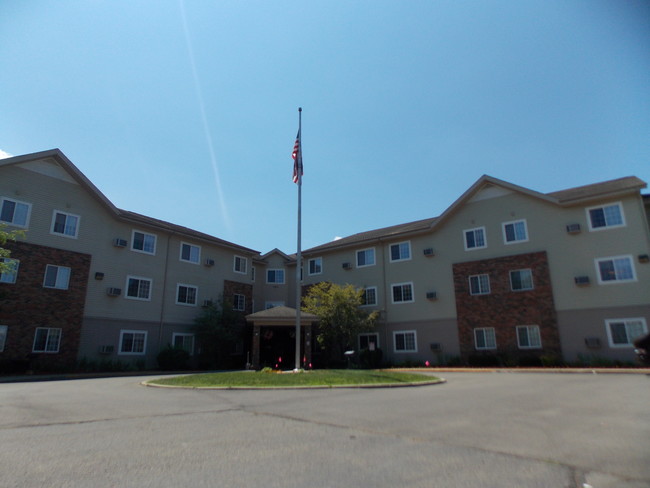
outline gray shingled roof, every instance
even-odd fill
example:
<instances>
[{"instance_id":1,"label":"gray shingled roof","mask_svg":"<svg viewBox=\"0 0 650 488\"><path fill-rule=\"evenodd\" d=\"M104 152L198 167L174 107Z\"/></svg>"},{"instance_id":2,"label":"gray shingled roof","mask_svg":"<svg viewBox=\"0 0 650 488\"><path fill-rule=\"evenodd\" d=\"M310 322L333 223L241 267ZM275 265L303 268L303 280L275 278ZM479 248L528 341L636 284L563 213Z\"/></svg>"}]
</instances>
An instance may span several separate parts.
<instances>
[{"instance_id":1,"label":"gray shingled roof","mask_svg":"<svg viewBox=\"0 0 650 488\"><path fill-rule=\"evenodd\" d=\"M607 181L568 189L549 193L547 195L557 199L561 203L566 203L574 200L578 200L586 198L592 198L608 194L612 194L634 190L640 190L648 185L642 180L634 176L630 176Z\"/></svg>"}]
</instances>

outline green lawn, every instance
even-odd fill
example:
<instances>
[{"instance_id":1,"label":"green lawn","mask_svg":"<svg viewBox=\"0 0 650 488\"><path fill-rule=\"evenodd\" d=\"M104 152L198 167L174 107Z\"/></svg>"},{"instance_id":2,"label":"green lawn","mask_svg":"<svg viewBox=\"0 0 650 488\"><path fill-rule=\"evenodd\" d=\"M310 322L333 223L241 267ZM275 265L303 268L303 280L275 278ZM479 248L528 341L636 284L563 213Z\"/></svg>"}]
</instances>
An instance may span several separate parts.
<instances>
[{"instance_id":1,"label":"green lawn","mask_svg":"<svg viewBox=\"0 0 650 488\"><path fill-rule=\"evenodd\" d=\"M377 370L314 370L298 373L256 372L235 372L209 373L158 379L148 382L150 384L193 388L200 387L244 388L249 387L257 388L290 387L328 387L362 385L374 386L383 385L403 385L415 383L432 383L440 380L435 377L420 374Z\"/></svg>"}]
</instances>

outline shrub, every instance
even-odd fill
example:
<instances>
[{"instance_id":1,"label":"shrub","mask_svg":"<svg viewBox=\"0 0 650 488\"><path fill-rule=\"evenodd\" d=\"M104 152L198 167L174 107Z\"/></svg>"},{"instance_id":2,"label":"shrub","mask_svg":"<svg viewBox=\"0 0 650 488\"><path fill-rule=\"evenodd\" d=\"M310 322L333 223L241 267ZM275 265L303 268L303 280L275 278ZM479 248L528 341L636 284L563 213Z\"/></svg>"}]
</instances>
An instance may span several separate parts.
<instances>
[{"instance_id":1,"label":"shrub","mask_svg":"<svg viewBox=\"0 0 650 488\"><path fill-rule=\"evenodd\" d=\"M383 353L381 349L378 348L373 351L366 349L362 350L360 354L360 365L362 368L375 369L381 367L383 357Z\"/></svg>"},{"instance_id":2,"label":"shrub","mask_svg":"<svg viewBox=\"0 0 650 488\"><path fill-rule=\"evenodd\" d=\"M185 350L179 347L173 347L169 344L168 347L160 352L157 357L158 365L161 370L180 370L187 369L187 365L189 358L189 353Z\"/></svg>"}]
</instances>

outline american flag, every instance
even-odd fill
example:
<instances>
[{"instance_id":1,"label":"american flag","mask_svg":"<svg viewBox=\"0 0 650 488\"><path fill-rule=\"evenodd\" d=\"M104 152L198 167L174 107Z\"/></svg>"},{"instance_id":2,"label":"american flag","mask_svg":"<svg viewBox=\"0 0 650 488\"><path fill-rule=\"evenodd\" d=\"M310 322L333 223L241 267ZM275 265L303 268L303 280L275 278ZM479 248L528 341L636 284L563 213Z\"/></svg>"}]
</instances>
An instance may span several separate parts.
<instances>
[{"instance_id":1,"label":"american flag","mask_svg":"<svg viewBox=\"0 0 650 488\"><path fill-rule=\"evenodd\" d=\"M300 178L303 174L303 170L301 148L300 135L300 131L299 129L293 149L292 153L292 157L294 161L293 172L293 182L298 184Z\"/></svg>"}]
</instances>

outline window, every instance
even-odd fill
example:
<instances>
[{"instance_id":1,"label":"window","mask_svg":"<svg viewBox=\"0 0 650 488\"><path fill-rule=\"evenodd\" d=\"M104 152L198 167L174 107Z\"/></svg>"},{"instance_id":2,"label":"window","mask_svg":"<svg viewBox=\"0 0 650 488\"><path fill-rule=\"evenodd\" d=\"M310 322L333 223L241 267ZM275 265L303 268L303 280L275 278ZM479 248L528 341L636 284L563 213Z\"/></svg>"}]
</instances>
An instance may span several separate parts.
<instances>
[{"instance_id":1,"label":"window","mask_svg":"<svg viewBox=\"0 0 650 488\"><path fill-rule=\"evenodd\" d=\"M241 294L234 294L233 299L233 310L238 311L245 311L246 303L246 299L245 295Z\"/></svg>"},{"instance_id":2,"label":"window","mask_svg":"<svg viewBox=\"0 0 650 488\"><path fill-rule=\"evenodd\" d=\"M4 325L0 325L0 352L3 352L5 347L7 336L8 330L8 326Z\"/></svg>"},{"instance_id":3,"label":"window","mask_svg":"<svg viewBox=\"0 0 650 488\"><path fill-rule=\"evenodd\" d=\"M6 258L0 258L0 263L4 263L8 268L5 272L0 272L0 283L6 283L11 284L16 283L17 276L19 265L19 261L14 259Z\"/></svg>"},{"instance_id":4,"label":"window","mask_svg":"<svg viewBox=\"0 0 650 488\"><path fill-rule=\"evenodd\" d=\"M79 220L80 220L79 216L55 210L53 216L51 231L51 233L67 237L76 238L78 233Z\"/></svg>"},{"instance_id":5,"label":"window","mask_svg":"<svg viewBox=\"0 0 650 488\"><path fill-rule=\"evenodd\" d=\"M357 267L371 266L375 265L375 250L376 249L372 248L357 251L356 255L357 263Z\"/></svg>"},{"instance_id":6,"label":"window","mask_svg":"<svg viewBox=\"0 0 650 488\"><path fill-rule=\"evenodd\" d=\"M376 333L363 333L358 335L359 351L365 350L369 350L373 351L379 347L379 335Z\"/></svg>"},{"instance_id":7,"label":"window","mask_svg":"<svg viewBox=\"0 0 650 488\"><path fill-rule=\"evenodd\" d=\"M242 274L246 274L247 272L247 258L239 256L234 256L234 272Z\"/></svg>"},{"instance_id":8,"label":"window","mask_svg":"<svg viewBox=\"0 0 650 488\"><path fill-rule=\"evenodd\" d=\"M23 228L28 226L29 219L31 208L31 204L18 201L3 197L0 201L0 222Z\"/></svg>"},{"instance_id":9,"label":"window","mask_svg":"<svg viewBox=\"0 0 650 488\"><path fill-rule=\"evenodd\" d=\"M518 270L510 271L510 282L512 291L519 291L532 290L533 288L532 271L529 269Z\"/></svg>"},{"instance_id":10,"label":"window","mask_svg":"<svg viewBox=\"0 0 650 488\"><path fill-rule=\"evenodd\" d=\"M256 276L256 269L253 265L251 268L251 279L254 283L255 282Z\"/></svg>"},{"instance_id":11,"label":"window","mask_svg":"<svg viewBox=\"0 0 650 488\"><path fill-rule=\"evenodd\" d=\"M285 302L283 301L269 301L265 302L265 310L285 305Z\"/></svg>"},{"instance_id":12,"label":"window","mask_svg":"<svg viewBox=\"0 0 650 488\"><path fill-rule=\"evenodd\" d=\"M134 299L139 300L150 300L151 298L152 279L131 276L127 276L127 287L126 298Z\"/></svg>"},{"instance_id":13,"label":"window","mask_svg":"<svg viewBox=\"0 0 650 488\"><path fill-rule=\"evenodd\" d=\"M309 271L309 275L317 275L322 273L322 259L323 258L319 257L317 258L309 259L308 263Z\"/></svg>"},{"instance_id":14,"label":"window","mask_svg":"<svg viewBox=\"0 0 650 488\"><path fill-rule=\"evenodd\" d=\"M40 328L36 328L32 352L37 353L58 353L59 351L62 329L58 328Z\"/></svg>"},{"instance_id":15,"label":"window","mask_svg":"<svg viewBox=\"0 0 650 488\"><path fill-rule=\"evenodd\" d=\"M186 333L173 333L172 342L174 348L182 349L186 351L189 355L193 355L194 347L194 335Z\"/></svg>"},{"instance_id":16,"label":"window","mask_svg":"<svg viewBox=\"0 0 650 488\"><path fill-rule=\"evenodd\" d=\"M630 318L626 319L609 319L605 321L606 323L607 333L610 347L633 347L633 341L637 338L647 333L647 325L644 318Z\"/></svg>"},{"instance_id":17,"label":"window","mask_svg":"<svg viewBox=\"0 0 650 488\"><path fill-rule=\"evenodd\" d=\"M267 283L272 284L284 284L285 280L284 275L284 269L268 269L267 272Z\"/></svg>"},{"instance_id":18,"label":"window","mask_svg":"<svg viewBox=\"0 0 650 488\"><path fill-rule=\"evenodd\" d=\"M517 334L518 347L521 349L537 349L541 348L541 341L539 327L535 325L530 325L528 326L517 326L516 330Z\"/></svg>"},{"instance_id":19,"label":"window","mask_svg":"<svg viewBox=\"0 0 650 488\"><path fill-rule=\"evenodd\" d=\"M43 287L47 288L64 289L68 289L69 281L71 270L69 267L57 266L48 264L46 268Z\"/></svg>"},{"instance_id":20,"label":"window","mask_svg":"<svg viewBox=\"0 0 650 488\"><path fill-rule=\"evenodd\" d=\"M636 278L631 256L618 256L616 257L612 257L597 259L596 263L598 275L598 280L600 284L635 281Z\"/></svg>"},{"instance_id":21,"label":"window","mask_svg":"<svg viewBox=\"0 0 650 488\"><path fill-rule=\"evenodd\" d=\"M413 294L413 284L411 283L392 284L392 303L406 303L414 301Z\"/></svg>"},{"instance_id":22,"label":"window","mask_svg":"<svg viewBox=\"0 0 650 488\"><path fill-rule=\"evenodd\" d=\"M180 260L186 262L197 264L201 263L200 262L200 255L201 247L182 242L181 245L180 256Z\"/></svg>"},{"instance_id":23,"label":"window","mask_svg":"<svg viewBox=\"0 0 650 488\"><path fill-rule=\"evenodd\" d=\"M406 241L408 242L404 242L390 245L390 261L392 262L406 260L410 260L410 242Z\"/></svg>"},{"instance_id":24,"label":"window","mask_svg":"<svg viewBox=\"0 0 650 488\"><path fill-rule=\"evenodd\" d=\"M481 295L490 294L490 283L488 274L482 274L480 275L473 275L469 277L470 295Z\"/></svg>"},{"instance_id":25,"label":"window","mask_svg":"<svg viewBox=\"0 0 650 488\"><path fill-rule=\"evenodd\" d=\"M484 226L479 228L470 229L464 231L464 238L465 250L471 250L483 248L487 247L485 231Z\"/></svg>"},{"instance_id":26,"label":"window","mask_svg":"<svg viewBox=\"0 0 650 488\"><path fill-rule=\"evenodd\" d=\"M362 306L369 306L377 304L377 287L368 287L363 290L362 301Z\"/></svg>"},{"instance_id":27,"label":"window","mask_svg":"<svg viewBox=\"0 0 650 488\"><path fill-rule=\"evenodd\" d=\"M607 228L624 226L625 224L622 207L620 203L611 204L611 205L587 208L588 219L590 231L600 230Z\"/></svg>"},{"instance_id":28,"label":"window","mask_svg":"<svg viewBox=\"0 0 650 488\"><path fill-rule=\"evenodd\" d=\"M474 328L475 348L478 350L485 350L496 349L496 344L495 329L490 327L490 328Z\"/></svg>"},{"instance_id":29,"label":"window","mask_svg":"<svg viewBox=\"0 0 650 488\"><path fill-rule=\"evenodd\" d=\"M393 331L394 346L394 350L397 354L397 352L417 352L417 348L416 331Z\"/></svg>"},{"instance_id":30,"label":"window","mask_svg":"<svg viewBox=\"0 0 650 488\"><path fill-rule=\"evenodd\" d=\"M126 355L144 355L146 351L147 331L131 330L122 330L120 333L120 347L119 354Z\"/></svg>"},{"instance_id":31,"label":"window","mask_svg":"<svg viewBox=\"0 0 650 488\"><path fill-rule=\"evenodd\" d=\"M132 234L132 245L131 249L134 251L140 252L148 254L155 254L156 242L156 236L152 234L148 234L143 232L137 231L134 230Z\"/></svg>"},{"instance_id":32,"label":"window","mask_svg":"<svg viewBox=\"0 0 650 488\"><path fill-rule=\"evenodd\" d=\"M176 304L183 305L188 305L195 306L197 303L198 287L190 285L184 284L177 284L177 289Z\"/></svg>"},{"instance_id":33,"label":"window","mask_svg":"<svg viewBox=\"0 0 650 488\"><path fill-rule=\"evenodd\" d=\"M503 224L503 230L504 240L505 244L510 244L528 241L527 226L525 220L518 220L520 221L507 222Z\"/></svg>"}]
</instances>

